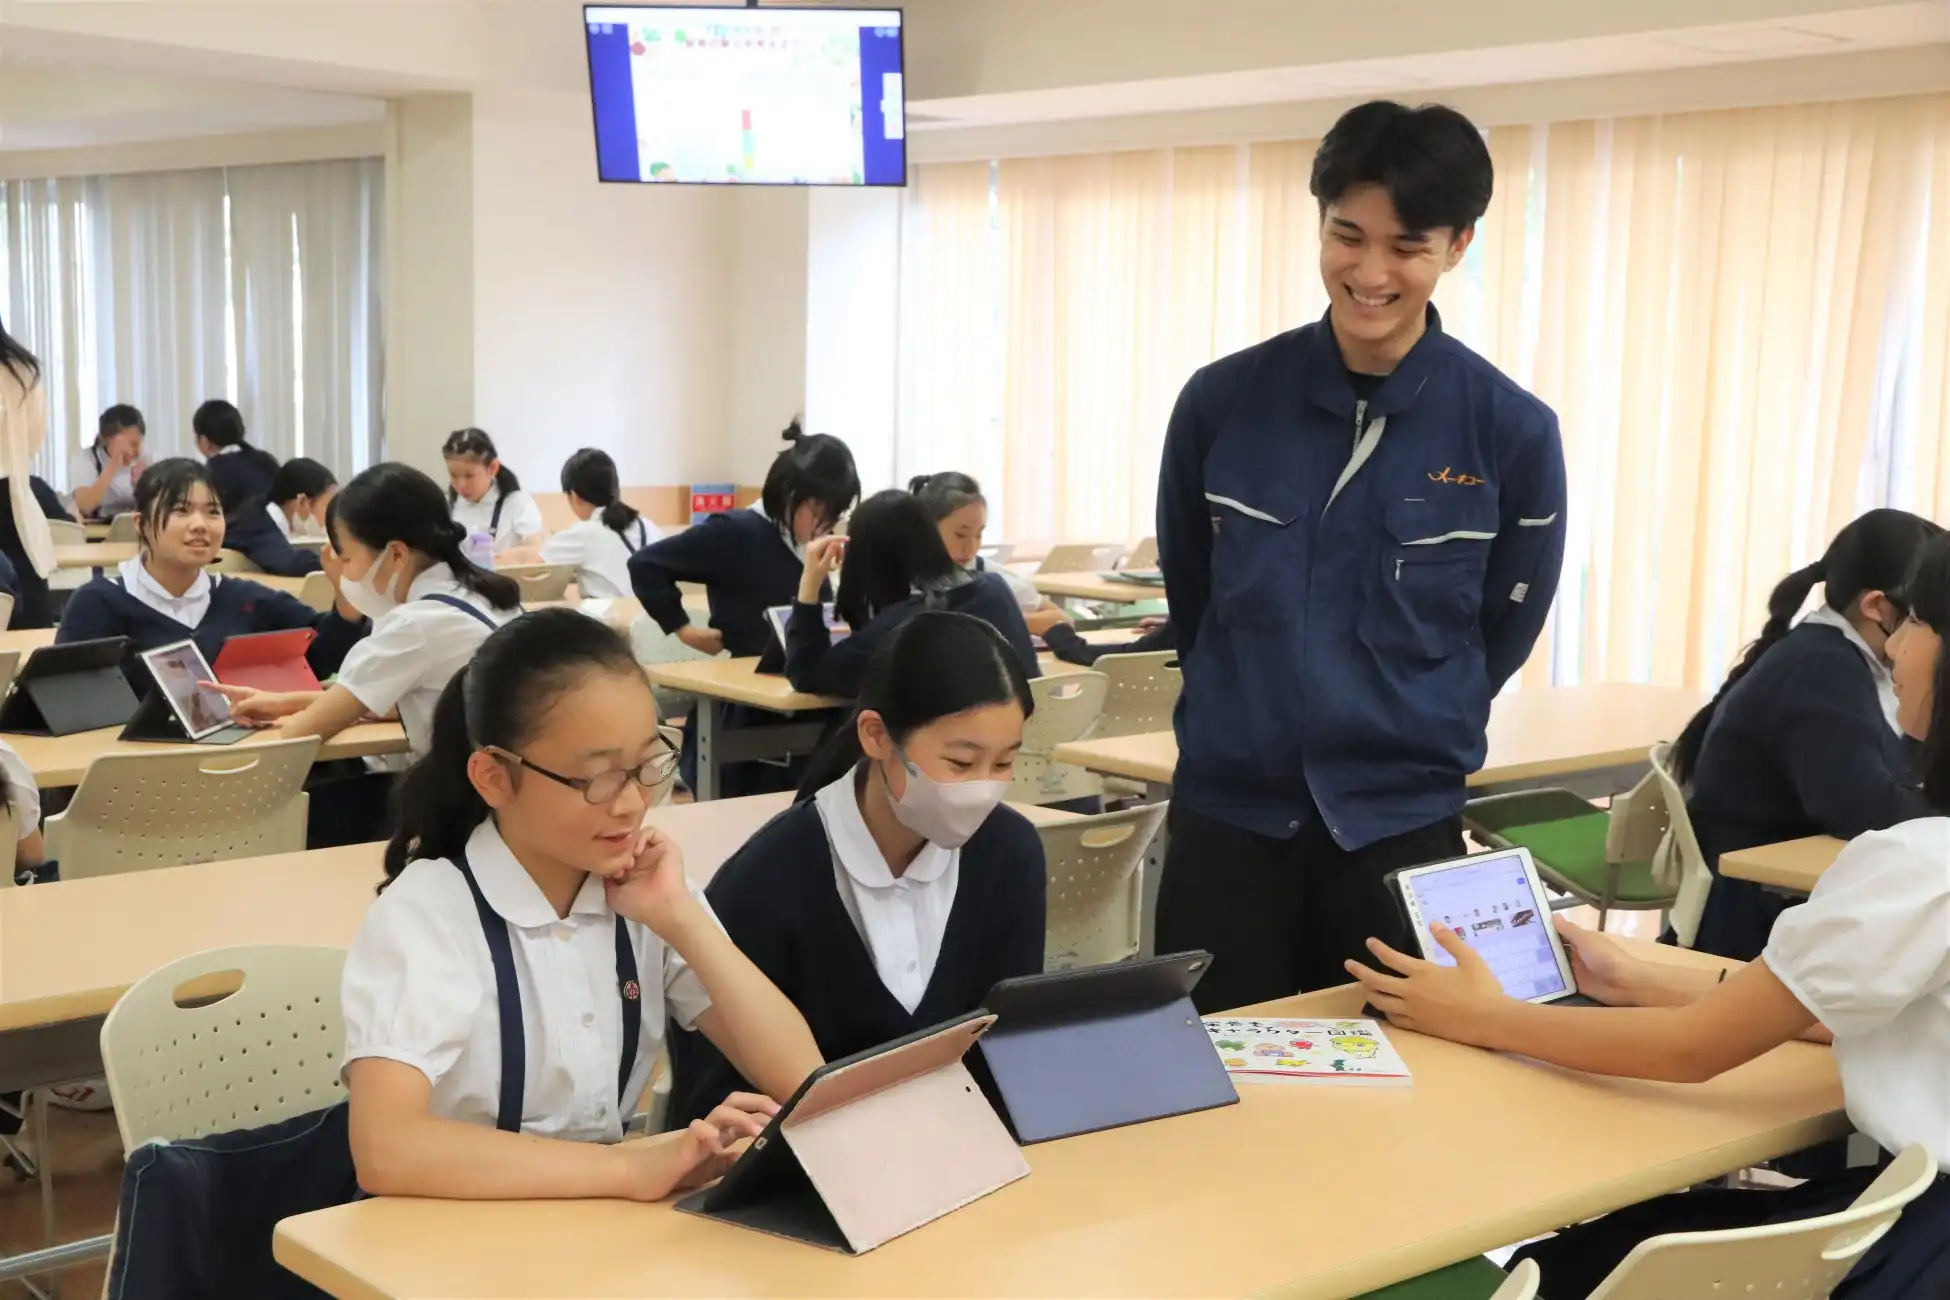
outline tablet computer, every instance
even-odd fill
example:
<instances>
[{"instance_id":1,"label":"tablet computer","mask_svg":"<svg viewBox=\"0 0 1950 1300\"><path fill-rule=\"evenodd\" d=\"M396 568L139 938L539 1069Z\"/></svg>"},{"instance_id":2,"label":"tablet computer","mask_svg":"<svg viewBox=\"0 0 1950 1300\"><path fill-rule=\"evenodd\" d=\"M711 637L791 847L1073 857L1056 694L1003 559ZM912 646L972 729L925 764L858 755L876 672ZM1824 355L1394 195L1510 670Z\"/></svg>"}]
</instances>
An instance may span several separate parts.
<instances>
[{"instance_id":1,"label":"tablet computer","mask_svg":"<svg viewBox=\"0 0 1950 1300\"><path fill-rule=\"evenodd\" d=\"M209 680L270 691L317 691L321 686L305 657L317 633L309 627L231 636L220 649L214 665L215 676Z\"/></svg>"},{"instance_id":2,"label":"tablet computer","mask_svg":"<svg viewBox=\"0 0 1950 1300\"><path fill-rule=\"evenodd\" d=\"M1452 929L1485 959L1509 997L1538 1004L1600 1005L1577 991L1569 957L1554 926L1550 904L1527 849L1517 847L1396 871L1385 877L1400 895L1421 957L1445 966L1455 961L1431 936L1429 925L1440 922Z\"/></svg>"},{"instance_id":3,"label":"tablet computer","mask_svg":"<svg viewBox=\"0 0 1950 1300\"><path fill-rule=\"evenodd\" d=\"M789 605L767 607L766 617L774 633L774 641L761 655L755 672L777 674L783 672L787 645L787 629L794 606ZM850 628L838 617L834 603L828 602L823 605L823 615L831 644L837 644L850 634Z\"/></svg>"},{"instance_id":4,"label":"tablet computer","mask_svg":"<svg viewBox=\"0 0 1950 1300\"><path fill-rule=\"evenodd\" d=\"M251 729L233 724L228 698L204 684L216 679L196 642L185 640L140 653L140 658L155 680L159 693L189 740L219 744L251 735Z\"/></svg>"}]
</instances>

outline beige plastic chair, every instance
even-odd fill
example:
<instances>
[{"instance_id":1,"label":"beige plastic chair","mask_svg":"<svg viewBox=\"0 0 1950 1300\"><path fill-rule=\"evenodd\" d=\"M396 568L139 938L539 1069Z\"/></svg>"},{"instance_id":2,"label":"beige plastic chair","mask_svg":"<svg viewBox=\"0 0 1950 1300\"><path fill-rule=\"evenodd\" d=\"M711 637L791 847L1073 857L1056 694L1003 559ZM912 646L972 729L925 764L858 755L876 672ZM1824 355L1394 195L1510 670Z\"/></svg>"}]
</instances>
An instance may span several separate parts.
<instances>
[{"instance_id":1,"label":"beige plastic chair","mask_svg":"<svg viewBox=\"0 0 1950 1300\"><path fill-rule=\"evenodd\" d=\"M138 521L138 516L133 512L126 512L115 515L111 520L106 540L111 543L124 544L138 543L140 539Z\"/></svg>"},{"instance_id":2,"label":"beige plastic chair","mask_svg":"<svg viewBox=\"0 0 1950 1300\"><path fill-rule=\"evenodd\" d=\"M336 596L330 579L322 572L314 572L306 576L298 591L298 599L309 607L322 613L331 610L336 602Z\"/></svg>"},{"instance_id":3,"label":"beige plastic chair","mask_svg":"<svg viewBox=\"0 0 1950 1300\"><path fill-rule=\"evenodd\" d=\"M1157 537L1153 536L1141 539L1129 552L1120 567L1136 570L1147 570L1156 569L1159 565L1159 553Z\"/></svg>"},{"instance_id":4,"label":"beige plastic chair","mask_svg":"<svg viewBox=\"0 0 1950 1300\"><path fill-rule=\"evenodd\" d=\"M216 560L205 567L211 572L241 575L263 573L263 569L242 552L227 548L222 548Z\"/></svg>"},{"instance_id":5,"label":"beige plastic chair","mask_svg":"<svg viewBox=\"0 0 1950 1300\"><path fill-rule=\"evenodd\" d=\"M1037 827L1045 853L1048 876L1045 969L1052 970L1120 961L1134 957L1140 951L1144 856L1165 818L1168 805L1161 804Z\"/></svg>"},{"instance_id":6,"label":"beige plastic chair","mask_svg":"<svg viewBox=\"0 0 1950 1300\"><path fill-rule=\"evenodd\" d=\"M64 880L154 868L299 851L305 848L308 797L302 788L322 742L309 737L237 748L181 747L150 753L107 754L92 761L67 810L44 820L48 856L60 861Z\"/></svg>"},{"instance_id":7,"label":"beige plastic chair","mask_svg":"<svg viewBox=\"0 0 1950 1300\"><path fill-rule=\"evenodd\" d=\"M1116 544L1071 543L1052 546L1035 571L1040 574L1094 573L1112 569L1124 549Z\"/></svg>"},{"instance_id":8,"label":"beige plastic chair","mask_svg":"<svg viewBox=\"0 0 1950 1300\"><path fill-rule=\"evenodd\" d=\"M1677 892L1668 917L1681 945L1690 948L1694 942L1713 879L1690 822L1684 794L1672 771L1670 743L1662 742L1651 747L1649 760L1661 797L1661 804L1667 825L1651 856L1655 881ZM1614 814L1614 833L1620 833L1618 816Z\"/></svg>"},{"instance_id":9,"label":"beige plastic chair","mask_svg":"<svg viewBox=\"0 0 1950 1300\"><path fill-rule=\"evenodd\" d=\"M1105 674L1095 671L1032 679L1031 686L1036 710L1024 728L1023 744L1016 761L1010 801L1040 805L1098 796L1102 791L1101 778L1077 766L1055 762L1050 755L1056 746L1078 740L1089 734L1101 714L1109 683Z\"/></svg>"},{"instance_id":10,"label":"beige plastic chair","mask_svg":"<svg viewBox=\"0 0 1950 1300\"><path fill-rule=\"evenodd\" d=\"M126 1154L150 1141L173 1141L271 1124L336 1104L346 1096L340 1077L345 1039L339 988L347 952L325 947L266 945L216 949L178 959L141 978L119 999L102 1026L99 1046Z\"/></svg>"},{"instance_id":11,"label":"beige plastic chair","mask_svg":"<svg viewBox=\"0 0 1950 1300\"><path fill-rule=\"evenodd\" d=\"M1937 1177L1936 1164L1922 1146L1912 1146L1899 1155L1846 1211L1807 1220L1735 1230L1659 1236L1641 1243L1590 1296L1590 1300L1712 1300L1722 1296L1764 1296L1787 1300L1825 1300L1855 1264L1896 1223L1904 1207L1921 1195Z\"/></svg>"},{"instance_id":12,"label":"beige plastic chair","mask_svg":"<svg viewBox=\"0 0 1950 1300\"><path fill-rule=\"evenodd\" d=\"M498 574L515 579L520 588L520 599L524 605L564 599L568 588L575 580L576 568L572 565L533 564L502 567L497 569Z\"/></svg>"},{"instance_id":13,"label":"beige plastic chair","mask_svg":"<svg viewBox=\"0 0 1950 1300\"><path fill-rule=\"evenodd\" d=\"M0 799L0 846L6 846L0 853L5 862L0 862L0 889L15 886L14 874L16 865L13 846L18 842L16 822L10 801Z\"/></svg>"},{"instance_id":14,"label":"beige plastic chair","mask_svg":"<svg viewBox=\"0 0 1950 1300\"><path fill-rule=\"evenodd\" d=\"M12 615L15 605L15 599L11 594L0 593L0 629L4 629L10 625Z\"/></svg>"},{"instance_id":15,"label":"beige plastic chair","mask_svg":"<svg viewBox=\"0 0 1950 1300\"><path fill-rule=\"evenodd\" d=\"M1182 674L1177 666L1178 656L1174 650L1156 653L1107 655L1098 659L1093 668L1108 678L1108 691L1098 723L1091 733L1092 738L1108 738L1172 730L1172 713L1182 689Z\"/></svg>"},{"instance_id":16,"label":"beige plastic chair","mask_svg":"<svg viewBox=\"0 0 1950 1300\"><path fill-rule=\"evenodd\" d=\"M88 540L85 525L71 521L49 519L47 523L53 544L57 546L77 546L87 544Z\"/></svg>"}]
</instances>

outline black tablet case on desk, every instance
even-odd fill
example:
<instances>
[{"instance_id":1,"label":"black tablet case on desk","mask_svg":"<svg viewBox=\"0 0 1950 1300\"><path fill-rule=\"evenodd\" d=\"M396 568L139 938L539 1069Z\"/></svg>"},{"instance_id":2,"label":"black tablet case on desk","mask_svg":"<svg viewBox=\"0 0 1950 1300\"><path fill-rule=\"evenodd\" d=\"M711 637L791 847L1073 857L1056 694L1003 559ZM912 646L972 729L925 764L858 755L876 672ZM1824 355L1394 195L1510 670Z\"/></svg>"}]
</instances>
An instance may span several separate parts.
<instances>
[{"instance_id":1,"label":"black tablet case on desk","mask_svg":"<svg viewBox=\"0 0 1950 1300\"><path fill-rule=\"evenodd\" d=\"M137 700L120 668L128 639L114 637L49 646L32 654L15 678L12 692L0 707L0 732L62 736L127 723L137 710Z\"/></svg>"},{"instance_id":2,"label":"black tablet case on desk","mask_svg":"<svg viewBox=\"0 0 1950 1300\"><path fill-rule=\"evenodd\" d=\"M999 1018L973 1054L977 1079L1020 1143L1029 1144L1237 1103L1238 1096L1189 996L1212 959L1210 953L1192 952L1003 980L988 994L983 1007Z\"/></svg>"},{"instance_id":3,"label":"black tablet case on desk","mask_svg":"<svg viewBox=\"0 0 1950 1300\"><path fill-rule=\"evenodd\" d=\"M223 746L237 743L253 734L253 729L231 724L198 740L191 740L161 689L152 687L143 697L118 738L127 741Z\"/></svg>"}]
</instances>

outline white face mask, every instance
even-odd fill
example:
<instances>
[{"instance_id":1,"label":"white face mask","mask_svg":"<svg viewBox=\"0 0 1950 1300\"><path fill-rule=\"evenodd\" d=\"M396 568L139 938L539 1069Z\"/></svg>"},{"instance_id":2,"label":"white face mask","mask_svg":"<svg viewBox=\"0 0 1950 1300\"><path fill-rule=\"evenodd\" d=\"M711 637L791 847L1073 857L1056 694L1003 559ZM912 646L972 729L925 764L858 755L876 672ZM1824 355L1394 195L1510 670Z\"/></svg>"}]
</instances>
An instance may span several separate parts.
<instances>
[{"instance_id":1,"label":"white face mask","mask_svg":"<svg viewBox=\"0 0 1950 1300\"><path fill-rule=\"evenodd\" d=\"M980 780L946 783L935 781L897 751L907 773L905 793L891 802L894 815L908 829L943 848L954 849L965 845L979 830L993 810L1007 797L1012 785L1011 781Z\"/></svg>"},{"instance_id":2,"label":"white face mask","mask_svg":"<svg viewBox=\"0 0 1950 1300\"><path fill-rule=\"evenodd\" d=\"M361 578L341 577L340 591L349 604L367 617L376 620L399 606L401 602L391 591L397 582L397 568L384 591L375 582L386 556L382 552Z\"/></svg>"}]
</instances>

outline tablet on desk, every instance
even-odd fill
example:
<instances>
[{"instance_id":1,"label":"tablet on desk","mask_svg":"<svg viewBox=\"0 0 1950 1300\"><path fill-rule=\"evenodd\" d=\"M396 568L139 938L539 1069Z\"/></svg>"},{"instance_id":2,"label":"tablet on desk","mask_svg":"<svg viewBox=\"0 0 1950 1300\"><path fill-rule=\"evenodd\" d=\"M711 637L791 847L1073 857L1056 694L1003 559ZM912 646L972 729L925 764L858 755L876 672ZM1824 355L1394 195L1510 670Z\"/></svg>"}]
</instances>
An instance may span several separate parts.
<instances>
[{"instance_id":1,"label":"tablet on desk","mask_svg":"<svg viewBox=\"0 0 1950 1300\"><path fill-rule=\"evenodd\" d=\"M318 691L321 685L305 657L317 634L311 628L295 628L233 636L220 648L214 667L215 677L204 679L269 691Z\"/></svg>"},{"instance_id":2,"label":"tablet on desk","mask_svg":"<svg viewBox=\"0 0 1950 1300\"><path fill-rule=\"evenodd\" d=\"M186 640L141 653L140 657L156 682L158 692L188 739L200 743L221 744L232 743L251 735L251 729L233 724L228 698L204 684L215 679L211 669L195 641Z\"/></svg>"},{"instance_id":3,"label":"tablet on desk","mask_svg":"<svg viewBox=\"0 0 1950 1300\"><path fill-rule=\"evenodd\" d=\"M794 606L788 605L767 607L766 617L775 635L774 641L761 655L755 671L764 674L783 673L787 646L787 630ZM827 601L821 608L831 644L838 644L850 635L850 628L838 617L835 604Z\"/></svg>"},{"instance_id":4,"label":"tablet on desk","mask_svg":"<svg viewBox=\"0 0 1950 1300\"><path fill-rule=\"evenodd\" d=\"M1455 965L1454 959L1433 939L1429 925L1440 922L1453 930L1484 958L1509 997L1538 1004L1601 1006L1577 991L1569 958L1554 925L1549 901L1527 849L1518 847L1393 872L1386 878L1402 899L1421 957L1442 965Z\"/></svg>"}]
</instances>

